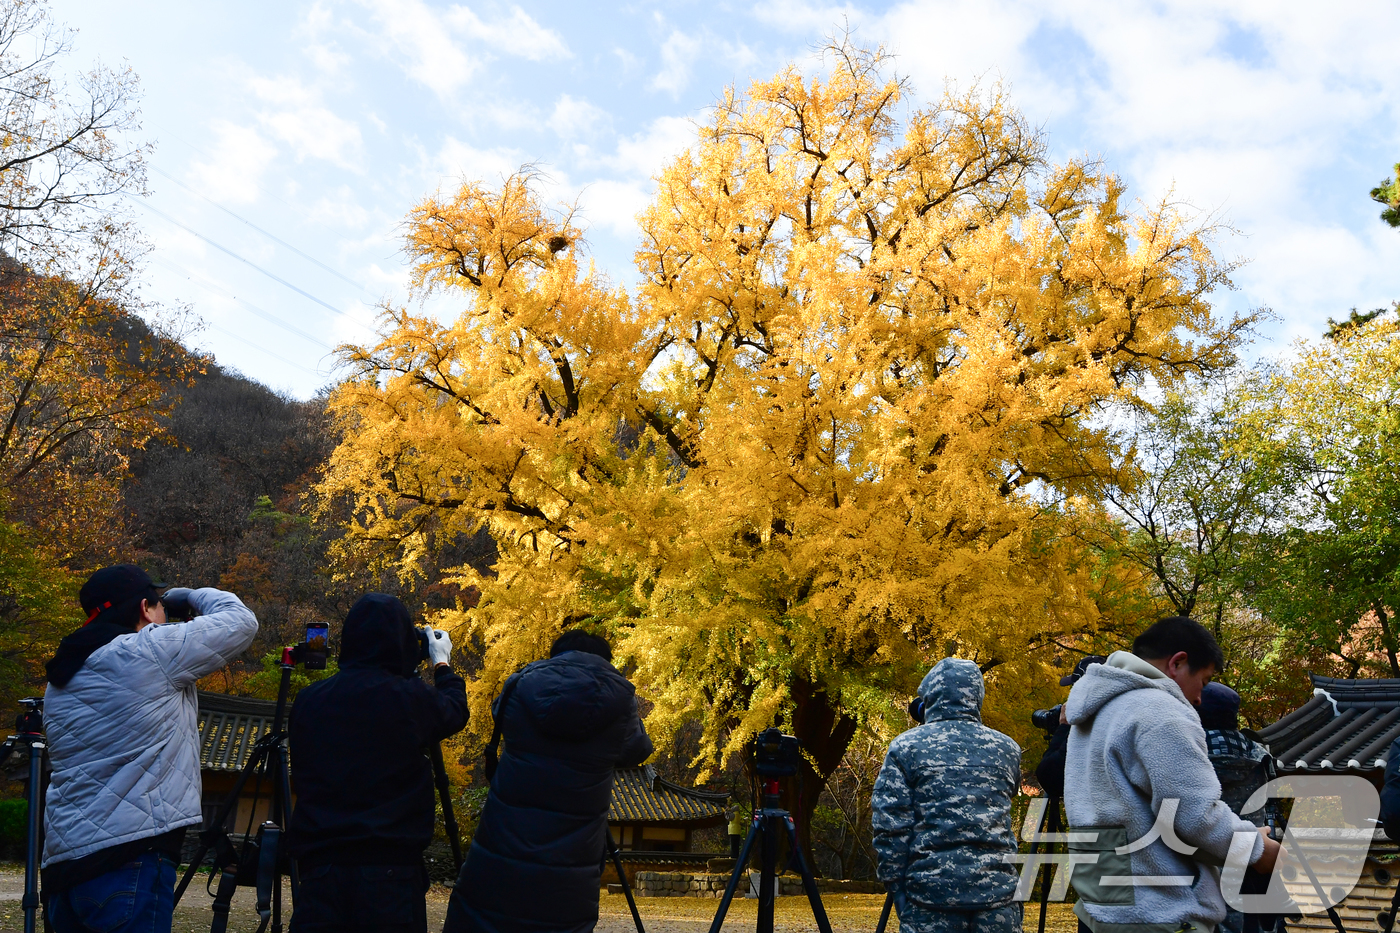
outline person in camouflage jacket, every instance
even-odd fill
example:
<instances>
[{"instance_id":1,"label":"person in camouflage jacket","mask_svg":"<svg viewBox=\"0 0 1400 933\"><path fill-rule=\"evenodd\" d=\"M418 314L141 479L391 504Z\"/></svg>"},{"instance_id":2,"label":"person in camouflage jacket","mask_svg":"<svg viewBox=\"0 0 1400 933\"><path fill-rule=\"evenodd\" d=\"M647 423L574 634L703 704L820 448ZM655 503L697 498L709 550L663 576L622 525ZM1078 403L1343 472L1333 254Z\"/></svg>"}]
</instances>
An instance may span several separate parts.
<instances>
[{"instance_id":1,"label":"person in camouflage jacket","mask_svg":"<svg viewBox=\"0 0 1400 933\"><path fill-rule=\"evenodd\" d=\"M1020 933L1022 905L1013 899L1018 877L1016 867L1008 858L1018 852L1011 819L1012 800L1020 787L1020 747L1009 737L980 723L985 684L976 663L951 657L940 662L925 677L918 691L923 707L923 723L893 740L875 785L872 800L872 821L879 876L894 897L903 933Z\"/></svg>"}]
</instances>

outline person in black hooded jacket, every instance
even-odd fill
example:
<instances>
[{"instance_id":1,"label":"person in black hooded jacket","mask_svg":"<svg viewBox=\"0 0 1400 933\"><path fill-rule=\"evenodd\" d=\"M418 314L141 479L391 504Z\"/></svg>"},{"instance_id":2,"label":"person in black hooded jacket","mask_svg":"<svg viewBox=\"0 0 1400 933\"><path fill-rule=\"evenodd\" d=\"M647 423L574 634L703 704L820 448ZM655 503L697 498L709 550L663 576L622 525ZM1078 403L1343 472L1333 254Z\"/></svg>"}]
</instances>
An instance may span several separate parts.
<instances>
[{"instance_id":1,"label":"person in black hooded jacket","mask_svg":"<svg viewBox=\"0 0 1400 933\"><path fill-rule=\"evenodd\" d=\"M473 841L450 899L444 933L589 933L597 922L601 865L615 768L639 765L652 754L653 746L640 719L633 685L611 665L611 649L603 638L572 629L555 640L550 659L532 663L508 679L492 711L505 744Z\"/></svg>"},{"instance_id":2,"label":"person in black hooded jacket","mask_svg":"<svg viewBox=\"0 0 1400 933\"><path fill-rule=\"evenodd\" d=\"M434 688L416 675L421 653L419 637L401 600L373 592L362 597L347 614L341 636L338 674L300 690L292 710L289 729L290 771L296 802L288 833L289 852L299 862L300 886L291 923L293 933L354 929L424 933L426 926L425 896L428 881L421 856L433 836L435 805L429 746L463 729L469 716L464 681L450 667L451 642L446 633L427 629L430 657L434 665Z\"/></svg>"}]
</instances>

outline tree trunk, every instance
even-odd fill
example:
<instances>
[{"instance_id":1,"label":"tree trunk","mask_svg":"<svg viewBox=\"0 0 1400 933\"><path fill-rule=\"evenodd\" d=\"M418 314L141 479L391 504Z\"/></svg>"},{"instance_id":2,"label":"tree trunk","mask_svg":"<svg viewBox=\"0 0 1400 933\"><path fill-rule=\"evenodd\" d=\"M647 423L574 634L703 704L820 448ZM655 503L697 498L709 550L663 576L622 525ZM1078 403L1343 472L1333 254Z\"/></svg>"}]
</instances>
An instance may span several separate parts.
<instances>
[{"instance_id":1,"label":"tree trunk","mask_svg":"<svg viewBox=\"0 0 1400 933\"><path fill-rule=\"evenodd\" d=\"M1384 605L1378 601L1373 604L1373 610L1376 615L1382 631L1382 638L1387 654L1391 670L1391 677L1400 679L1400 662L1398 662L1394 635L1389 624L1389 618Z\"/></svg>"},{"instance_id":2,"label":"tree trunk","mask_svg":"<svg viewBox=\"0 0 1400 933\"><path fill-rule=\"evenodd\" d=\"M791 692L794 703L793 727L805 753L799 781L785 781L783 804L793 815L804 860L815 874L814 851L811 836L811 826L818 799L829 776L839 764L856 732L856 720L836 709L828 693L800 678L792 684Z\"/></svg>"}]
</instances>

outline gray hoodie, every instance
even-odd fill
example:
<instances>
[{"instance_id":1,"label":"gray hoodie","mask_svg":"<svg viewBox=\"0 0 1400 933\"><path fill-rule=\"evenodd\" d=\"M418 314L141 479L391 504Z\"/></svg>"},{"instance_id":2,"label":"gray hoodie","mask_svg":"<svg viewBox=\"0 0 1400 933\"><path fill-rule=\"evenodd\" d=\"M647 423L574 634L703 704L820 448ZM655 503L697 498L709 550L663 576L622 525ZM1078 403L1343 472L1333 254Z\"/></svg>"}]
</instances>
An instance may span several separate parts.
<instances>
[{"instance_id":1,"label":"gray hoodie","mask_svg":"<svg viewBox=\"0 0 1400 933\"><path fill-rule=\"evenodd\" d=\"M1236 816L1221 799L1221 789L1208 756L1205 735L1196 711L1173 680L1129 651L1112 653L1106 664L1092 665L1070 693L1064 709L1071 728L1065 774L1065 805L1071 831L1096 830L1098 842L1071 844L1072 850L1100 853L1098 864L1075 868L1073 882L1080 898L1076 911L1096 933L1115 933L1119 930L1175 930L1188 921L1208 930L1225 918L1227 910L1213 865L1223 864L1235 833L1255 834L1251 863L1261 855L1263 844L1252 824ZM1113 848L1141 840L1152 831L1158 814L1178 800L1172 826L1180 848L1196 847L1191 856L1172 849L1162 837L1131 853L1114 853ZM1145 886L1140 882L1150 877L1194 878L1188 885ZM1138 886L1101 885L1102 876L1132 875Z\"/></svg>"},{"instance_id":2,"label":"gray hoodie","mask_svg":"<svg viewBox=\"0 0 1400 933\"><path fill-rule=\"evenodd\" d=\"M985 687L976 663L952 658L941 661L925 677L918 692L925 705L925 723L898 736L891 744L872 794L872 819L879 877L895 895L904 919L907 899L928 909L999 907L1011 903L1019 875L1008 857L1017 851L1011 823L1011 802L1020 787L1020 749L1013 739L979 722Z\"/></svg>"}]
</instances>

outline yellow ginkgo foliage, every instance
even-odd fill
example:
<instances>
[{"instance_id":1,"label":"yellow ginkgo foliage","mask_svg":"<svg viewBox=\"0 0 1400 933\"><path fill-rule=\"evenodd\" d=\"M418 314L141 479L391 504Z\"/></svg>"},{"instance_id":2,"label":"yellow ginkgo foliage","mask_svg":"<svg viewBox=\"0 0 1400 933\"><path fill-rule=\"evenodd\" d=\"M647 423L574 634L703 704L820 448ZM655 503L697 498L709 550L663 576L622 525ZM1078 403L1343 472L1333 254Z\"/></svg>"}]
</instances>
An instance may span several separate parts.
<instances>
[{"instance_id":1,"label":"yellow ginkgo foliage","mask_svg":"<svg viewBox=\"0 0 1400 933\"><path fill-rule=\"evenodd\" d=\"M356 502L346 546L378 546L404 575L484 525L496 539L500 559L489 576L462 568L458 582L481 588L479 605L440 616L485 647L485 665L473 687L475 729L489 731L487 703L509 672L542 655L561 627L581 622L609 635L650 705L648 727L663 738L688 719L704 723L701 761L715 763L772 722L796 731L822 775L837 763L859 723L909 694L926 668L950 652L979 661L995 696L1030 691L1055 645L1095 630L1106 574L1074 547L1062 503L1091 489L1120 462L1104 417L1113 406L1139 404L1138 389L1226 364L1245 319L1216 320L1207 295L1228 282L1201 229L1171 206L1129 208L1119 181L1091 162L1047 166L1042 139L997 91L955 94L904 115L905 84L883 77L881 53L839 46L829 75L811 80L793 69L721 99L690 149L666 167L640 223L636 289L616 288L583 263L573 216L543 207L527 174L425 200L410 213L407 241L419 293L461 291L466 307L452 324L397 308L386 311L380 343L344 351L355 373L331 399L344 432L321 491Z\"/></svg>"}]
</instances>

